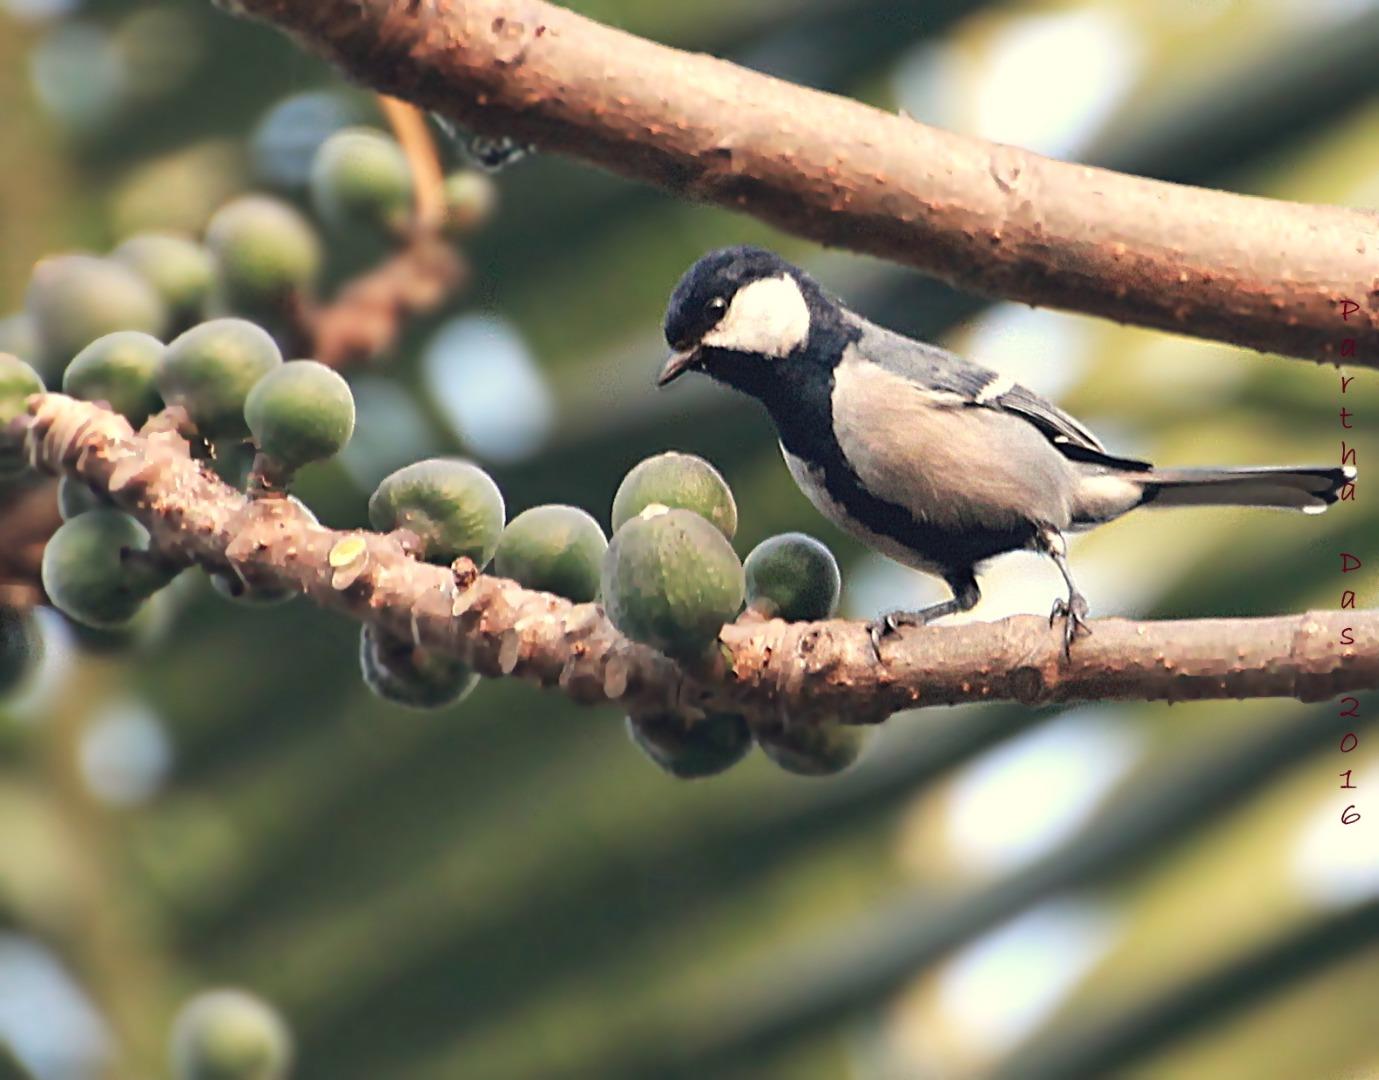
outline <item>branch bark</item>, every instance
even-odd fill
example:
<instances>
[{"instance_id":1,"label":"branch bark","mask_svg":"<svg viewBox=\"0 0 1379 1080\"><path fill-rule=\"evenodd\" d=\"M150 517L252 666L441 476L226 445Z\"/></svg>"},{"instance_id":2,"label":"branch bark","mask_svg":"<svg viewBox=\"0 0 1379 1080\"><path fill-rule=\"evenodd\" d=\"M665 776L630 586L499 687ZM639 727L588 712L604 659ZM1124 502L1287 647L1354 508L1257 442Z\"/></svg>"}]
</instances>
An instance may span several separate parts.
<instances>
[{"instance_id":1,"label":"branch bark","mask_svg":"<svg viewBox=\"0 0 1379 1080\"><path fill-rule=\"evenodd\" d=\"M151 423L146 434L136 434L121 416L55 393L32 398L23 438L31 461L46 472L77 474L145 523L162 553L209 569L234 571L250 583L296 588L323 606L411 638L423 647L457 657L489 676L514 675L561 691L581 703L616 702L631 711L671 708L735 711L766 720L831 717L854 723L875 723L901 708L975 701L1170 700L1283 696L1314 700L1379 686L1379 612L1319 612L1276 618L1138 622L1116 619L1094 621L1092 637L1077 640L1070 660L1063 655L1061 630L1032 615L957 627L908 629L886 646L880 663L872 657L865 623L839 620L811 623L741 620L722 629L720 655L693 671L619 635L595 604L578 605L477 572L467 559L447 568L422 563L407 555L404 535L335 531L318 525L298 502L280 497L247 498L192 459L184 439ZM342 539L362 537L359 556L342 562ZM1351 627L1357 645L1339 646L1342 627Z\"/></svg>"},{"instance_id":2,"label":"branch bark","mask_svg":"<svg viewBox=\"0 0 1379 1080\"><path fill-rule=\"evenodd\" d=\"M1379 215L1350 209L1289 203L1161 182L1049 159L1022 150L936 129L841 97L798 87L708 56L682 52L612 29L538 0L222 0L237 11L272 22L371 87L431 109L478 133L516 138L688 196L743 211L804 237L903 262L973 291L1321 361L1336 362L1343 339L1355 340L1353 363L1379 367Z\"/></svg>"}]
</instances>

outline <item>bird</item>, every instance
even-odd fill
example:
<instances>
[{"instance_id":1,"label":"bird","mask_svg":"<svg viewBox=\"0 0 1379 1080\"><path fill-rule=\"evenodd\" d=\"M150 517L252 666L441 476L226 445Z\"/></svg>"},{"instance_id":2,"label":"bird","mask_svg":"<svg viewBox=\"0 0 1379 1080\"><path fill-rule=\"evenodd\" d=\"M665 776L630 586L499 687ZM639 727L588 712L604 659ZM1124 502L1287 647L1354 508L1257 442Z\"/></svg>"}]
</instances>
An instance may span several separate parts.
<instances>
[{"instance_id":1,"label":"bird","mask_svg":"<svg viewBox=\"0 0 1379 1080\"><path fill-rule=\"evenodd\" d=\"M1088 633L1089 603L1077 587L1069 567L1066 536L1109 522L1139 507L1240 506L1284 508L1319 514L1333 504L1356 475L1355 467L1157 468L1145 460L1112 454L1083 423L1016 381L932 344L918 341L869 321L823 289L809 274L767 249L736 245L705 254L683 274L670 296L662 329L671 351L655 381L663 387L693 371L757 400L774 424L788 472L815 508L845 532L904 566L939 576L951 588L952 597L918 610L893 610L868 624L875 654L900 628L971 610L981 597L977 574L987 561L1009 551L1034 550L1053 560L1068 590L1052 607L1050 625L1063 618L1065 655L1078 635Z\"/></svg>"}]
</instances>

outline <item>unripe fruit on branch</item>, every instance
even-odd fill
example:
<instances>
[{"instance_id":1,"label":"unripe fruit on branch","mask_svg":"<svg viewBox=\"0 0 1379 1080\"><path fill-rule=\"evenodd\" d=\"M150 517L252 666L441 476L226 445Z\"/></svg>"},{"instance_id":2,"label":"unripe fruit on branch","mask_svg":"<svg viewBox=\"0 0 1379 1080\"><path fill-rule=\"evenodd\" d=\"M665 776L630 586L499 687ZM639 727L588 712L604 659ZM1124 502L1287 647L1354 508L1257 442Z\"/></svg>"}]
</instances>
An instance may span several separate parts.
<instances>
[{"instance_id":1,"label":"unripe fruit on branch","mask_svg":"<svg viewBox=\"0 0 1379 1080\"><path fill-rule=\"evenodd\" d=\"M0 353L0 477L24 470L26 464L19 441L8 433L13 421L27 414L27 400L31 395L43 392L45 388L42 380L36 371L25 362L12 355Z\"/></svg>"},{"instance_id":2,"label":"unripe fruit on branch","mask_svg":"<svg viewBox=\"0 0 1379 1080\"><path fill-rule=\"evenodd\" d=\"M317 150L310 173L310 193L313 206L321 219L338 228L363 226L384 231L400 231L409 220L412 203L413 183L410 166L396 139L385 133L368 127L355 127L339 131L328 137Z\"/></svg>"},{"instance_id":3,"label":"unripe fruit on branch","mask_svg":"<svg viewBox=\"0 0 1379 1080\"><path fill-rule=\"evenodd\" d=\"M723 624L734 619L742 607L745 580L741 563L723 534L695 512L652 506L622 526L613 537L603 561L600 587L608 619L626 636L675 657L692 658L702 654L717 637Z\"/></svg>"},{"instance_id":4,"label":"unripe fruit on branch","mask_svg":"<svg viewBox=\"0 0 1379 1080\"><path fill-rule=\"evenodd\" d=\"M96 627L74 620L62 613L78 649L84 654L123 657L146 653L165 641L170 627L175 618L176 601L163 592L158 592L149 597L128 621L112 627Z\"/></svg>"},{"instance_id":5,"label":"unripe fruit on branch","mask_svg":"<svg viewBox=\"0 0 1379 1080\"><path fill-rule=\"evenodd\" d=\"M86 401L102 401L125 417L136 429L162 407L162 401L154 382L154 375L164 352L164 346L156 337L137 331L117 331L98 338L80 351L64 371L62 385L64 394Z\"/></svg>"},{"instance_id":6,"label":"unripe fruit on branch","mask_svg":"<svg viewBox=\"0 0 1379 1080\"><path fill-rule=\"evenodd\" d=\"M313 360L295 360L275 368L262 377L249 392L244 405L245 421L259 449L290 470L340 453L349 441L355 425L355 403L347 383L337 372Z\"/></svg>"},{"instance_id":7,"label":"unripe fruit on branch","mask_svg":"<svg viewBox=\"0 0 1379 1080\"><path fill-rule=\"evenodd\" d=\"M134 235L121 242L112 252L112 257L139 273L156 291L165 305L172 328L176 331L192 325L202 317L215 279L215 264L210 252L202 245L189 238L174 233L148 232Z\"/></svg>"},{"instance_id":8,"label":"unripe fruit on branch","mask_svg":"<svg viewBox=\"0 0 1379 1080\"><path fill-rule=\"evenodd\" d=\"M736 531L738 519L737 510L731 490L721 475L711 464L694 455L671 451L644 460L628 472L618 489L613 502L611 521L614 532L649 506L658 504L673 509L683 509L695 512L713 524L731 541Z\"/></svg>"},{"instance_id":9,"label":"unripe fruit on branch","mask_svg":"<svg viewBox=\"0 0 1379 1080\"><path fill-rule=\"evenodd\" d=\"M60 526L48 541L42 556L41 573L43 586L54 606L78 622L98 628L116 628L131 620L145 600L169 581L174 574L151 553L149 535L137 520L113 508L85 512Z\"/></svg>"},{"instance_id":10,"label":"unripe fruit on branch","mask_svg":"<svg viewBox=\"0 0 1379 1080\"><path fill-rule=\"evenodd\" d=\"M167 311L150 282L119 261L81 254L46 257L35 265L24 300L37 340L41 365L55 379L79 351L96 339L117 330L137 330L159 337L167 326Z\"/></svg>"},{"instance_id":11,"label":"unripe fruit on branch","mask_svg":"<svg viewBox=\"0 0 1379 1080\"><path fill-rule=\"evenodd\" d=\"M744 561L748 606L768 617L777 617L790 621L810 621L830 618L836 611L840 594L841 579L836 560L825 545L803 533L788 533L769 538L754 548Z\"/></svg>"},{"instance_id":12,"label":"unripe fruit on branch","mask_svg":"<svg viewBox=\"0 0 1379 1080\"><path fill-rule=\"evenodd\" d=\"M305 217L289 204L269 196L247 194L223 205L207 224L206 242L214 257L217 269L217 302L227 311L252 315L276 312L290 295L311 289L321 265L321 248L315 231Z\"/></svg>"},{"instance_id":13,"label":"unripe fruit on branch","mask_svg":"<svg viewBox=\"0 0 1379 1080\"><path fill-rule=\"evenodd\" d=\"M156 385L166 403L185 408L204 437L242 436L248 433L243 410L250 390L263 376L283 363L274 339L258 325L243 319L223 318L202 323L174 339L166 348L155 375Z\"/></svg>"},{"instance_id":14,"label":"unripe fruit on branch","mask_svg":"<svg viewBox=\"0 0 1379 1080\"><path fill-rule=\"evenodd\" d=\"M419 556L427 561L445 565L462 556L470 558L481 570L492 558L503 530L505 511L502 495L493 480L481 469L469 462L436 457L406 466L383 479L369 501L369 519L375 530L407 529L417 536L421 544Z\"/></svg>"},{"instance_id":15,"label":"unripe fruit on branch","mask_svg":"<svg viewBox=\"0 0 1379 1080\"><path fill-rule=\"evenodd\" d=\"M496 550L494 568L496 574L516 581L526 588L552 593L577 603L592 601L598 593L601 561L608 544L601 527L587 512L573 506L545 505L524 511L512 520L503 532Z\"/></svg>"},{"instance_id":16,"label":"unripe fruit on branch","mask_svg":"<svg viewBox=\"0 0 1379 1080\"><path fill-rule=\"evenodd\" d=\"M848 768L858 759L865 745L866 731L861 727L828 720L781 724L756 731L756 739L764 754L783 770L803 776L814 777L834 775Z\"/></svg>"},{"instance_id":17,"label":"unripe fruit on branch","mask_svg":"<svg viewBox=\"0 0 1379 1080\"><path fill-rule=\"evenodd\" d=\"M628 736L649 758L670 775L680 779L695 779L719 774L740 761L752 747L752 734L744 718L733 714L709 714L692 720L671 711L627 717Z\"/></svg>"},{"instance_id":18,"label":"unripe fruit on branch","mask_svg":"<svg viewBox=\"0 0 1379 1080\"><path fill-rule=\"evenodd\" d=\"M446 230L457 236L468 235L487 223L496 211L498 196L497 187L491 178L478 170L462 169L451 173L445 179L443 186Z\"/></svg>"},{"instance_id":19,"label":"unripe fruit on branch","mask_svg":"<svg viewBox=\"0 0 1379 1080\"><path fill-rule=\"evenodd\" d=\"M174 1023L170 1043L170 1051L174 1080L282 1080L287 1076L292 1056L291 1040L286 1026L276 1011L256 997L243 991L226 989L199 994L182 1007Z\"/></svg>"},{"instance_id":20,"label":"unripe fruit on branch","mask_svg":"<svg viewBox=\"0 0 1379 1080\"><path fill-rule=\"evenodd\" d=\"M111 504L100 496L86 483L71 474L64 474L59 480L57 494L59 513L64 521L68 521L88 511L111 508Z\"/></svg>"},{"instance_id":21,"label":"unripe fruit on branch","mask_svg":"<svg viewBox=\"0 0 1379 1080\"><path fill-rule=\"evenodd\" d=\"M415 646L412 642L392 636L375 625L366 623L360 630L360 666L364 682L379 697L390 702L414 708L439 708L461 702L478 684L479 676L466 665L456 659Z\"/></svg>"}]
</instances>

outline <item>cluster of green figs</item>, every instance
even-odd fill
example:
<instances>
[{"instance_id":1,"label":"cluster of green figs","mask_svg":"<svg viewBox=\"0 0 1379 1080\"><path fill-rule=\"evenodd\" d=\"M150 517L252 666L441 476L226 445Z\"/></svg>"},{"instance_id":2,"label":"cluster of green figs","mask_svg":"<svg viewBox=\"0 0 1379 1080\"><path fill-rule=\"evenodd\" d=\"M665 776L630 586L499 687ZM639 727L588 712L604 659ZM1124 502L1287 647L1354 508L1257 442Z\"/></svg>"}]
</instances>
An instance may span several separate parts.
<instances>
[{"instance_id":1,"label":"cluster of green figs","mask_svg":"<svg viewBox=\"0 0 1379 1080\"><path fill-rule=\"evenodd\" d=\"M27 396L46 388L106 404L138 426L166 404L193 404L202 436L211 442L239 442L250 429L289 463L327 454L347 436L354 408L342 381L308 362L283 363L275 341L298 337L294 321L313 305L320 280L359 268L344 265L409 241L414 188L410 164L395 138L377 128L363 126L340 129L322 142L312 159L305 203L265 192L235 196L214 212L200 236L153 230L128 236L106 254L70 253L43 258L34 266L21 310L0 316L0 488L25 468L18 440L5 430L24 412ZM69 521L88 511L100 512L51 544L45 568L55 595L89 624L122 625L175 570L150 553L142 527L69 478L61 484L62 512ZM456 242L485 224L496 210L497 192L489 175L463 167L444 178L442 220L433 224ZM0 695L27 681L41 659L41 640L30 612L0 605ZM320 398L317 428L275 424L271 416L285 395L304 390ZM216 584L235 595L242 591L240 582L217 575ZM247 392L272 371L251 406ZM217 468L242 460L229 452L218 459Z\"/></svg>"},{"instance_id":2,"label":"cluster of green figs","mask_svg":"<svg viewBox=\"0 0 1379 1080\"><path fill-rule=\"evenodd\" d=\"M0 475L25 467L14 424L30 396L49 387L120 412L136 429L167 407L178 407L199 438L220 451L210 464L236 487L280 489L298 468L339 454L354 432L355 406L348 384L336 371L312 359L285 360L277 342L292 338L279 321L313 293L323 257L316 224L288 201L257 193L233 199L214 214L201 240L159 232L131 236L107 255L71 254L43 259L34 269L23 312L0 320ZM384 478L368 502L370 523L378 530L407 529L418 538L417 557L446 566L462 555L500 576L578 603L599 602L622 634L692 666L717 646L719 630L749 607L762 616L808 621L832 616L839 597L839 570L828 548L801 533L772 537L740 561L732 546L738 513L730 488L710 464L689 454L665 453L641 462L622 480L611 509L611 540L587 511L564 505L536 506L507 521L502 493L482 468L464 460L441 458L411 464ZM163 556L143 525L80 480L66 475L58 488L63 523L43 550L42 581L50 602L78 624L105 629L125 627L185 566ZM811 776L836 772L857 758L860 730L843 724L749 725L742 715L665 713L627 718L633 741L672 775L688 778L720 773L758 746L781 767ZM316 153L308 194L316 218L324 227L400 238L408 227L414 191L409 166L396 141L381 131L355 128L333 134ZM361 630L360 663L365 683L388 701L419 708L451 706L473 691L478 676L456 659L428 652L369 623ZM485 175L462 169L445 181L446 228L457 236L479 226L493 210L493 190ZM0 608L0 692L33 665L39 642L30 614ZM229 598L252 603L280 602L291 594L220 570L210 579ZM258 454L253 472L234 465L247 459L230 451L247 445Z\"/></svg>"},{"instance_id":3,"label":"cluster of green figs","mask_svg":"<svg viewBox=\"0 0 1379 1080\"><path fill-rule=\"evenodd\" d=\"M370 521L378 529L406 528L420 539L419 557L444 565L464 556L502 578L579 603L598 602L620 633L693 667L717 649L720 630L749 608L760 617L794 621L826 619L836 612L841 584L837 563L826 545L799 532L770 537L740 560L732 545L738 511L729 485L712 465L697 456L671 451L637 463L619 485L610 512L611 542L594 516L572 505L530 507L507 522L501 493L490 477L473 463L434 458L405 467L382 481L369 502ZM668 773L685 779L714 775L734 765L756 744L782 768L804 775L829 775L849 766L861 750L861 729L840 723L791 723L783 719L766 729L737 714L664 711L627 717L632 740ZM362 633L361 664L367 682L384 698L415 706L451 705L471 690L477 678L459 661L436 656L369 625Z\"/></svg>"},{"instance_id":4,"label":"cluster of green figs","mask_svg":"<svg viewBox=\"0 0 1379 1080\"><path fill-rule=\"evenodd\" d=\"M368 501L368 517L375 530L411 532L416 557L445 566L462 557L506 579L580 603L600 601L612 623L626 636L691 665L715 648L721 628L749 607L764 618L825 619L836 611L841 575L827 547L802 533L771 537L740 561L731 543L739 517L731 489L712 464L692 455L668 451L640 462L622 480L611 507L612 540L588 511L568 505L533 506L508 521L503 496L490 475L470 461L438 457L410 464L384 478ZM104 403L137 425L165 404L182 408L200 436L221 447L247 441L257 452L260 467L285 480L302 467L340 453L354 432L355 408L349 386L337 372L313 360L284 361L272 337L254 322L229 316L200 323L164 345L141 331L115 331L85 346L65 369L62 389L72 397ZM144 525L70 474L58 487L63 523L46 544L41 577L51 603L79 624L102 628L122 627L184 567L161 556ZM682 777L711 776L741 759L755 743L786 769L814 775L837 771L857 757L856 730L842 725L782 723L777 731L752 730L742 716L665 714L630 716L628 723L635 742L670 773ZM366 624L361 631L360 664L366 684L388 701L419 708L452 706L470 693L479 679L466 665ZM13 356L0 356L0 420L8 424L44 386L36 371ZM213 572L215 586L233 599L256 603L287 599L279 586L256 586L233 572ZM7 445L10 464L21 463L16 445ZM252 476L224 477L252 485Z\"/></svg>"}]
</instances>

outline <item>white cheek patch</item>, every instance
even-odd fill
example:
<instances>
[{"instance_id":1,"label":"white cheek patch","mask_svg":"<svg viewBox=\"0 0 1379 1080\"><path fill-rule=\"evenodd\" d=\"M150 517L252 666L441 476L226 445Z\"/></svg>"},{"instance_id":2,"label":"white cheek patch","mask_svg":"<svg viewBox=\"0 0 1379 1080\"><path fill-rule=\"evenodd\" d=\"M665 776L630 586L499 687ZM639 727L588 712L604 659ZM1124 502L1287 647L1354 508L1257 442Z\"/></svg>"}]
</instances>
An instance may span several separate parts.
<instances>
[{"instance_id":1,"label":"white cheek patch","mask_svg":"<svg viewBox=\"0 0 1379 1080\"><path fill-rule=\"evenodd\" d=\"M797 284L788 275L752 282L737 292L723 318L701 341L706 346L783 358L804 343L809 337L810 319L808 306Z\"/></svg>"}]
</instances>

